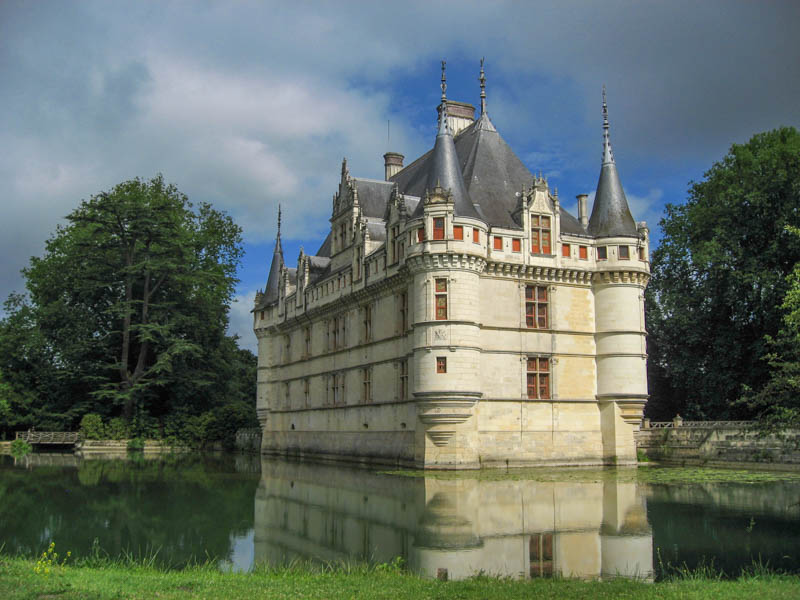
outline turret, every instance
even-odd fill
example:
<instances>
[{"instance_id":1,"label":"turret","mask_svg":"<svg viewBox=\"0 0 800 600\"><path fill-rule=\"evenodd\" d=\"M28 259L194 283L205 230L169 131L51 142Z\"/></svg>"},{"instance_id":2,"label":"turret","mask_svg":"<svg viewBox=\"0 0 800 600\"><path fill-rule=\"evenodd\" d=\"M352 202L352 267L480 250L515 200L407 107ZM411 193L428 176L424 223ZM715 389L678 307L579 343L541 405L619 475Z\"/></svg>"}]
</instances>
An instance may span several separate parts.
<instances>
[{"instance_id":1,"label":"turret","mask_svg":"<svg viewBox=\"0 0 800 600\"><path fill-rule=\"evenodd\" d=\"M281 269L284 265L283 253L281 242L281 209L279 205L278 212L278 225L275 245L267 282L264 292L262 300L263 305L271 304L278 301Z\"/></svg>"},{"instance_id":2,"label":"turret","mask_svg":"<svg viewBox=\"0 0 800 600\"><path fill-rule=\"evenodd\" d=\"M603 91L603 153L602 164L592 212L588 225L588 232L593 236L598 238L613 237L638 237L637 227L631 215L623 188L621 184L610 143L608 113L604 86Z\"/></svg>"}]
</instances>

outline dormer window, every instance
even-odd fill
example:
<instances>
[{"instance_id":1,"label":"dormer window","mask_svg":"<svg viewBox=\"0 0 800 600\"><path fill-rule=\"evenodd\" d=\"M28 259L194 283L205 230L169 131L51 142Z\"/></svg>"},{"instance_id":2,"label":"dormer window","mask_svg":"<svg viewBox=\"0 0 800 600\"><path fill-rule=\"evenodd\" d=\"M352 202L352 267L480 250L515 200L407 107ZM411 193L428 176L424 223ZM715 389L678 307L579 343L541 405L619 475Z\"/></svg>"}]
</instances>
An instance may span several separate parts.
<instances>
[{"instance_id":1,"label":"dormer window","mask_svg":"<svg viewBox=\"0 0 800 600\"><path fill-rule=\"evenodd\" d=\"M531 254L551 254L551 219L549 216L537 215L531 215Z\"/></svg>"},{"instance_id":2,"label":"dormer window","mask_svg":"<svg viewBox=\"0 0 800 600\"><path fill-rule=\"evenodd\" d=\"M443 217L438 217L433 219L433 240L443 240L445 237L445 225Z\"/></svg>"}]
</instances>

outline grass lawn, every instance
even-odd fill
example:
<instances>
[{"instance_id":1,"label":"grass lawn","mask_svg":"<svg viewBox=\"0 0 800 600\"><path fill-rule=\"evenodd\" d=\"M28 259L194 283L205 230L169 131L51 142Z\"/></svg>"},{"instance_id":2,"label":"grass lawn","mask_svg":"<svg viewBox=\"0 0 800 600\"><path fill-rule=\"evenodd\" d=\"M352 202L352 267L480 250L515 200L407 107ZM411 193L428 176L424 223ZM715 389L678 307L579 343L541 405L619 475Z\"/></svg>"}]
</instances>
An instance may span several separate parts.
<instances>
[{"instance_id":1,"label":"grass lawn","mask_svg":"<svg viewBox=\"0 0 800 600\"><path fill-rule=\"evenodd\" d=\"M561 579L514 580L477 577L468 580L447 582L420 578L391 567L346 567L316 571L305 568L267 569L248 574L222 573L212 566L201 566L178 571L169 571L136 564L109 563L104 565L52 567L49 574L35 572L36 560L0 556L0 599L23 599L199 598L223 599L228 598L332 598L439 599L592 598L650 598L789 599L800 598L800 577L775 575L750 575L731 581L693 577L658 583L618 580L604 582Z\"/></svg>"}]
</instances>

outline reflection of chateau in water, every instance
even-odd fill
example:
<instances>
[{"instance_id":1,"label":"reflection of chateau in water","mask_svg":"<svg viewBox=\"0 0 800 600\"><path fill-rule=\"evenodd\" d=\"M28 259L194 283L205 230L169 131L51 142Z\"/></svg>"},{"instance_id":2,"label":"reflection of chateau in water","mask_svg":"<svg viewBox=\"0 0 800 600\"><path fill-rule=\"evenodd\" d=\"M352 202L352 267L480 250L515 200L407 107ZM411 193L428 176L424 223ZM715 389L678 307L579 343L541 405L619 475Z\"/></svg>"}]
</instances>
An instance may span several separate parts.
<instances>
[{"instance_id":1,"label":"reflection of chateau in water","mask_svg":"<svg viewBox=\"0 0 800 600\"><path fill-rule=\"evenodd\" d=\"M363 470L263 460L262 476L255 500L255 561L281 564L297 559L390 561L401 555L412 569L434 577L446 569L448 578L462 578L482 571L488 574L533 577L557 574L581 577L634 576L652 578L652 536L646 517L645 502L634 483L602 483L454 480L384 476Z\"/></svg>"}]
</instances>

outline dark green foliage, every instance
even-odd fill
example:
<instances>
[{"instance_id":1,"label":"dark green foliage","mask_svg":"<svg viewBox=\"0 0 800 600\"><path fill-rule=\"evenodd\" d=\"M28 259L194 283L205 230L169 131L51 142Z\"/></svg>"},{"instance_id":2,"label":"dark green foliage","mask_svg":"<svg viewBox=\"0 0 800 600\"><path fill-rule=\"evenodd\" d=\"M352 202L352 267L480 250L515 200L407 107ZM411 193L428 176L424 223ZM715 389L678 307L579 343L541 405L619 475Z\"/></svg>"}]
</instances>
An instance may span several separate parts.
<instances>
[{"instance_id":1,"label":"dark green foliage","mask_svg":"<svg viewBox=\"0 0 800 600\"><path fill-rule=\"evenodd\" d=\"M0 430L5 434L30 427L59 430L74 429L83 415L96 412L112 437L162 437L169 415L176 414L196 417L244 402L254 415L255 389L255 359L251 352L239 350L234 339L226 335L228 312L242 251L240 230L229 217L204 204L194 209L185 196L158 176L148 181L133 179L82 202L48 241L43 257L34 257L24 273L29 296L12 295L6 303L6 316L0 323ZM217 435L221 427L215 427L209 435Z\"/></svg>"},{"instance_id":2,"label":"dark green foliage","mask_svg":"<svg viewBox=\"0 0 800 600\"><path fill-rule=\"evenodd\" d=\"M84 415L80 423L80 432L83 438L83 439L96 440L105 439L106 435L106 429L99 414L89 413Z\"/></svg>"},{"instance_id":3,"label":"dark green foliage","mask_svg":"<svg viewBox=\"0 0 800 600\"><path fill-rule=\"evenodd\" d=\"M11 444L11 454L15 457L22 457L26 455L32 451L32 447L29 443L22 439L14 439Z\"/></svg>"},{"instance_id":4,"label":"dark green foliage","mask_svg":"<svg viewBox=\"0 0 800 600\"><path fill-rule=\"evenodd\" d=\"M782 325L782 303L788 288L786 278L800 259L800 241L786 226L800 226L800 134L793 128L783 128L754 136L746 145L733 145L725 158L711 167L702 182L692 184L685 205L667 205L665 215L660 224L664 233L660 246L652 255L652 278L647 291L647 311L650 399L646 415L656 420L669 419L677 413L688 419L730 419L751 418L757 411L751 406L738 401L746 389L761 389L770 378L770 366L765 359L770 350L767 336L776 337Z\"/></svg>"}]
</instances>

